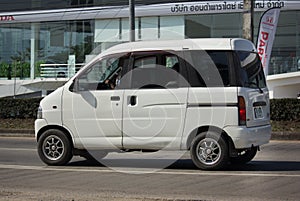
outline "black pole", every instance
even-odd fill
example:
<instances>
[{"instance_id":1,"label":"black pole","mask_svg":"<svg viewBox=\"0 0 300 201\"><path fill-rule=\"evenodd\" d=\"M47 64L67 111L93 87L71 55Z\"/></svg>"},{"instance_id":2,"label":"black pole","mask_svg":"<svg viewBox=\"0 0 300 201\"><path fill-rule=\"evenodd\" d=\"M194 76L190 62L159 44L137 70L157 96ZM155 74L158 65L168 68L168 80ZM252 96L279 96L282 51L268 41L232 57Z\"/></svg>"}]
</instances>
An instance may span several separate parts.
<instances>
[{"instance_id":1,"label":"black pole","mask_svg":"<svg viewBox=\"0 0 300 201\"><path fill-rule=\"evenodd\" d=\"M247 39L253 42L254 32L254 26L253 22L254 12L254 0L243 0L243 10L244 8L243 17L243 38Z\"/></svg>"},{"instance_id":2,"label":"black pole","mask_svg":"<svg viewBox=\"0 0 300 201\"><path fill-rule=\"evenodd\" d=\"M129 33L130 31L129 35L130 35L129 41L131 42L135 41L135 1L133 0L129 0L129 26L130 28Z\"/></svg>"},{"instance_id":3,"label":"black pole","mask_svg":"<svg viewBox=\"0 0 300 201\"><path fill-rule=\"evenodd\" d=\"M254 0L251 0L251 6L250 10L251 14L251 41L254 42Z\"/></svg>"}]
</instances>

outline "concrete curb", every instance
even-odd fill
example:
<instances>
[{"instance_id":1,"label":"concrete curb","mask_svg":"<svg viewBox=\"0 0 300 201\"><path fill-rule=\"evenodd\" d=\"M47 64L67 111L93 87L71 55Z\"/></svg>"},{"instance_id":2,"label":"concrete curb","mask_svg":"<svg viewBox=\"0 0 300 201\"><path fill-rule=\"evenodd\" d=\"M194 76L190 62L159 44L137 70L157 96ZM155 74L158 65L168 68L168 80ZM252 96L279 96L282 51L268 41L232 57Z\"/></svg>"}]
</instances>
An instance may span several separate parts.
<instances>
[{"instance_id":1,"label":"concrete curb","mask_svg":"<svg viewBox=\"0 0 300 201\"><path fill-rule=\"evenodd\" d=\"M16 133L21 134L34 134L34 130L28 129L30 130L26 129L22 130L24 129L0 129L0 135L1 133L14 134Z\"/></svg>"},{"instance_id":2,"label":"concrete curb","mask_svg":"<svg viewBox=\"0 0 300 201\"><path fill-rule=\"evenodd\" d=\"M284 132L286 133L282 132L272 132L271 140L289 140L296 141L300 140L300 133L294 133Z\"/></svg>"},{"instance_id":3,"label":"concrete curb","mask_svg":"<svg viewBox=\"0 0 300 201\"><path fill-rule=\"evenodd\" d=\"M34 130L6 130L0 129L0 137L34 137ZM272 132L271 140L285 140L296 141L300 140L300 133L278 132Z\"/></svg>"},{"instance_id":4,"label":"concrete curb","mask_svg":"<svg viewBox=\"0 0 300 201\"><path fill-rule=\"evenodd\" d=\"M0 129L0 136L3 137L34 137L34 130L21 130L17 129L19 130L13 129L15 130L4 129Z\"/></svg>"}]
</instances>

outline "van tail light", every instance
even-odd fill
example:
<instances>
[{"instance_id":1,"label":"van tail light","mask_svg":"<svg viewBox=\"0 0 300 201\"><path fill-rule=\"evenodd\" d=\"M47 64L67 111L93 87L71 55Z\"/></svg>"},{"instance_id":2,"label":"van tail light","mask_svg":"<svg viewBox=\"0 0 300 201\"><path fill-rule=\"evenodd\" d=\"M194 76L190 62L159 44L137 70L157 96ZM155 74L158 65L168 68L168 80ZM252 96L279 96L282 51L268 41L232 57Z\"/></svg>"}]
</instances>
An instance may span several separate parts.
<instances>
[{"instance_id":1,"label":"van tail light","mask_svg":"<svg viewBox=\"0 0 300 201\"><path fill-rule=\"evenodd\" d=\"M238 101L239 117L239 125L246 125L246 106L244 97L240 96L238 97Z\"/></svg>"}]
</instances>

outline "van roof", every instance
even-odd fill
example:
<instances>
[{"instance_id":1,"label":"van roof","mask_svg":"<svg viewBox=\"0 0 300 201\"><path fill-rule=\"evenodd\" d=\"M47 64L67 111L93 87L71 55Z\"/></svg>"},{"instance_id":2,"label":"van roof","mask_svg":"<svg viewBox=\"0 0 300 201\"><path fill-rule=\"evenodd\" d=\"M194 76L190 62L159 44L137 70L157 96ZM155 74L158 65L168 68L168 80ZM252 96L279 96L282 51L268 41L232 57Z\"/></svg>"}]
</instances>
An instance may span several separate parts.
<instances>
[{"instance_id":1,"label":"van roof","mask_svg":"<svg viewBox=\"0 0 300 201\"><path fill-rule=\"evenodd\" d=\"M143 41L123 43L112 47L100 54L102 57L109 54L126 52L141 51L167 50L181 50L185 49L192 50L228 50L251 51L256 51L255 47L252 42L244 39L238 38L203 38L199 39L193 39L171 40L165 40L147 41Z\"/></svg>"}]
</instances>

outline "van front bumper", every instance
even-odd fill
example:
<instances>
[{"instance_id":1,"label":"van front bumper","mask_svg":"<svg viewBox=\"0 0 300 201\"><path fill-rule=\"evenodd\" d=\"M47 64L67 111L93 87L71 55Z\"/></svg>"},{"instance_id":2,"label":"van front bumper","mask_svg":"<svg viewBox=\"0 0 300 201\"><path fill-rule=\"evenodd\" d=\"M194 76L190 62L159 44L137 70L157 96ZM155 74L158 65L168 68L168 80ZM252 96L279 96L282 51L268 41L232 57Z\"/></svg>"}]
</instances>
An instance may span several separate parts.
<instances>
[{"instance_id":1,"label":"van front bumper","mask_svg":"<svg viewBox=\"0 0 300 201\"><path fill-rule=\"evenodd\" d=\"M229 126L224 128L224 130L231 138L233 142L236 149L251 148L249 147L255 146L259 146L268 143L271 137L271 125L267 125L263 126L254 127L236 126Z\"/></svg>"}]
</instances>

